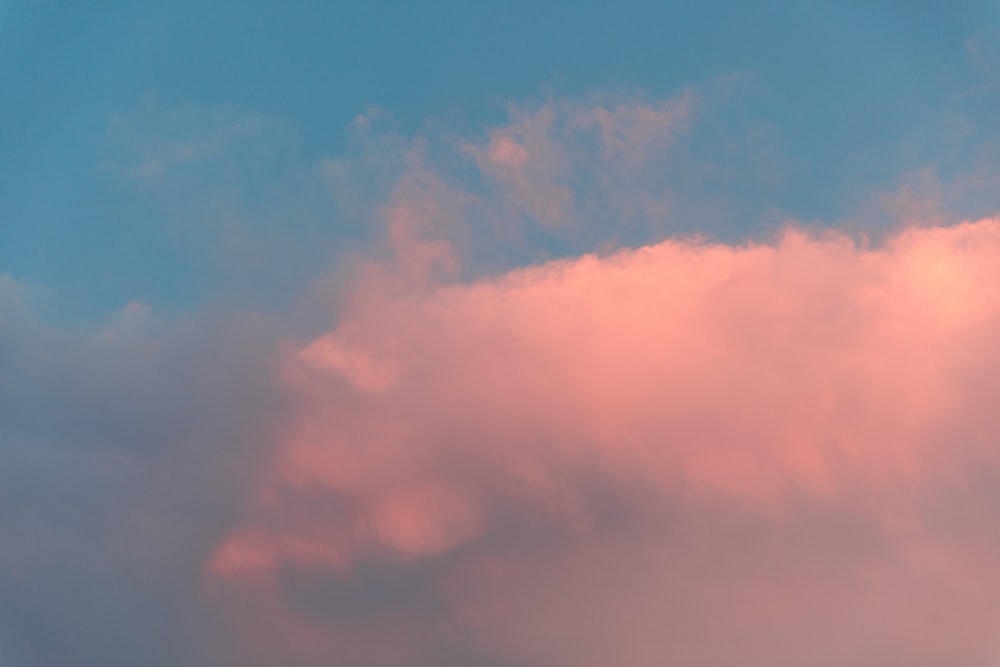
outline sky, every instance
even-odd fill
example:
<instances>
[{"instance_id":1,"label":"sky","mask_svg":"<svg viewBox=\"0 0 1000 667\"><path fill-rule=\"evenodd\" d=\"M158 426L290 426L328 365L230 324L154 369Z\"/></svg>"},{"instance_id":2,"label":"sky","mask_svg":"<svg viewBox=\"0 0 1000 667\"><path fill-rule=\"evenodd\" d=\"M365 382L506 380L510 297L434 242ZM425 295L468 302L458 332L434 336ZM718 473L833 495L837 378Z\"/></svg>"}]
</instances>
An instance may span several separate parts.
<instances>
[{"instance_id":1,"label":"sky","mask_svg":"<svg viewBox=\"0 0 1000 667\"><path fill-rule=\"evenodd\" d=\"M1000 421L994 403L1000 382L1000 4L993 2L462 2L69 2L0 0L0 667L179 665L231 667L700 667L996 667L1000 658Z\"/></svg>"}]
</instances>

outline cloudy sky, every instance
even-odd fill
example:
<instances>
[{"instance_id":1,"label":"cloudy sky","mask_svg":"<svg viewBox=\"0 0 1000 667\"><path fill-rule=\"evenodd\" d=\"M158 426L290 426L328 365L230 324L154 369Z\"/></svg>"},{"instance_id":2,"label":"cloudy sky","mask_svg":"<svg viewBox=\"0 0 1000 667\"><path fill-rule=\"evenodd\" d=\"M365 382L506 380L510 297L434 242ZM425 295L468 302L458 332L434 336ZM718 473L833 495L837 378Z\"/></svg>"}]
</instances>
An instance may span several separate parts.
<instances>
[{"instance_id":1,"label":"cloudy sky","mask_svg":"<svg viewBox=\"0 0 1000 667\"><path fill-rule=\"evenodd\" d=\"M261 1L79 2L0 0L0 667L803 667L998 667L1000 654L1000 8L995 2L655 2Z\"/></svg>"}]
</instances>

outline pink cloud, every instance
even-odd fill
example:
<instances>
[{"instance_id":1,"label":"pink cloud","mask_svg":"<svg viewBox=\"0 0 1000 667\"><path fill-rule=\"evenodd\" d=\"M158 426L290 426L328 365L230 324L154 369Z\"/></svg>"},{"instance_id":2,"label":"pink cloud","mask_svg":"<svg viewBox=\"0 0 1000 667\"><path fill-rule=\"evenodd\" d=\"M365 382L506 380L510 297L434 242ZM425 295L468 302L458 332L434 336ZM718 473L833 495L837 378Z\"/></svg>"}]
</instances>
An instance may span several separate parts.
<instances>
[{"instance_id":1,"label":"pink cloud","mask_svg":"<svg viewBox=\"0 0 1000 667\"><path fill-rule=\"evenodd\" d=\"M525 163L529 157L526 149L517 141L508 136L501 135L494 138L489 144L488 157L489 162L493 164L515 170L521 168Z\"/></svg>"},{"instance_id":2,"label":"pink cloud","mask_svg":"<svg viewBox=\"0 0 1000 667\"><path fill-rule=\"evenodd\" d=\"M651 150L663 149L680 130L684 129L698 103L697 96L689 91L675 98L652 104L625 103L581 109L574 116L574 124L583 127L595 125L599 128L604 158L622 159L634 165L645 160Z\"/></svg>"},{"instance_id":3,"label":"pink cloud","mask_svg":"<svg viewBox=\"0 0 1000 667\"><path fill-rule=\"evenodd\" d=\"M492 130L487 146L481 148L471 146L466 149L476 158L479 168L498 185L503 197L546 226L560 226L569 221L573 211L573 192L565 183L571 167L564 143L559 135L562 121L553 105L547 105L532 113L517 113L509 126Z\"/></svg>"},{"instance_id":4,"label":"pink cloud","mask_svg":"<svg viewBox=\"0 0 1000 667\"><path fill-rule=\"evenodd\" d=\"M513 110L509 123L491 130L484 145L478 142L466 143L465 150L474 157L479 168L497 188L501 199L547 227L557 227L568 224L580 206L578 180L586 173L589 188L600 185L603 197L633 216L638 211L662 218L665 204L661 193L638 193L632 183L634 173L648 158L669 152L671 140L685 128L697 105L697 96L691 91L673 98L654 102L633 99L580 102L562 99L548 102L534 109Z\"/></svg>"},{"instance_id":5,"label":"pink cloud","mask_svg":"<svg viewBox=\"0 0 1000 667\"><path fill-rule=\"evenodd\" d=\"M791 228L773 244L724 245L674 240L612 254L554 261L471 282L423 282L410 289L390 288L393 263L362 270L334 330L287 349L281 360L282 379L297 398L297 415L239 528L220 545L208 565L211 580L225 590L255 590L290 619L323 624L281 597L269 583L287 566L325 572L342 586L376 562L416 574L419 591L445 606L430 622L397 599L377 614L380 623L406 623L408 652L455 635L515 664L564 665L759 664L983 664L998 649L996 624L1000 578L991 569L1000 541L981 529L991 525L992 496L969 500L977 475L996 479L1000 421L992 404L1000 384L1000 220L907 230L874 248L834 232L812 235ZM512 170L525 158L508 139L494 138L489 154ZM403 664L383 647L373 664ZM350 644L365 656L365 643L355 635ZM926 635L923 622L936 624L938 635Z\"/></svg>"}]
</instances>

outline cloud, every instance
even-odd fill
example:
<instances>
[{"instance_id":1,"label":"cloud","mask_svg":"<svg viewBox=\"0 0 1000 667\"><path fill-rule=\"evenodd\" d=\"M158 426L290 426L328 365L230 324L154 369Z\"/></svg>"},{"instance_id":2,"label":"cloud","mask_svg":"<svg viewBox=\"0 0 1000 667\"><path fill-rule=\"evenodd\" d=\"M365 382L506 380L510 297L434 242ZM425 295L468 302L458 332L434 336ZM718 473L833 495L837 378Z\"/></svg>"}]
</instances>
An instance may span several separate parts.
<instances>
[{"instance_id":1,"label":"cloud","mask_svg":"<svg viewBox=\"0 0 1000 667\"><path fill-rule=\"evenodd\" d=\"M305 165L298 157L245 175L238 163L279 134L234 111L151 115L127 165L181 219L210 266L233 260L232 281L252 291L299 272L268 310L247 311L220 304L170 316L144 294L89 326L55 316L43 292L5 276L0 281L0 658L16 664L398 666L803 665L991 665L1000 657L995 619L1000 617L997 422L990 400L1000 389L1000 219L986 216L962 222L952 203L988 187L991 162L972 165L974 183L918 170L896 194L876 196L881 213L900 223L888 234L859 222L852 233L793 223L763 238L761 210L734 191L782 181L775 129L752 122L738 132L713 116L714 95L701 87L664 100L610 95L513 104L501 123L462 134L428 125L413 137L395 131L383 113L371 109L353 122L347 154ZM322 183L348 223L350 242L300 220L295 197ZM262 192L283 164L310 184ZM218 204L218 184L233 197L235 211Z\"/></svg>"},{"instance_id":2,"label":"cloud","mask_svg":"<svg viewBox=\"0 0 1000 667\"><path fill-rule=\"evenodd\" d=\"M983 76L988 81L986 85L991 86L1000 79L1000 42L1000 28L991 27L980 30L965 41L966 53L971 63Z\"/></svg>"},{"instance_id":3,"label":"cloud","mask_svg":"<svg viewBox=\"0 0 1000 667\"><path fill-rule=\"evenodd\" d=\"M104 165L149 186L155 186L168 179L180 177L185 171L200 171L207 165L216 167L221 163L232 163L239 158L273 159L295 141L293 133L276 120L260 114L244 113L228 105L204 106L189 104L166 110L161 109L151 100L134 113L115 116L107 129L111 158Z\"/></svg>"},{"instance_id":4,"label":"cloud","mask_svg":"<svg viewBox=\"0 0 1000 667\"><path fill-rule=\"evenodd\" d=\"M749 185L762 192L781 186L783 168L775 130L761 123L749 124L719 115L734 85L728 81L687 88L664 100L636 94L598 94L582 98L549 97L506 106L502 121L473 131L456 132L461 123L426 124L413 136L400 135L385 112L370 109L350 124L348 155L324 160L316 168L335 202L344 225L385 257L398 253L400 238L447 242L453 250L454 270L467 279L561 256L575 256L599 248L641 245L673 234L695 233L733 240L764 224L762 212L740 200Z\"/></svg>"},{"instance_id":5,"label":"cloud","mask_svg":"<svg viewBox=\"0 0 1000 667\"><path fill-rule=\"evenodd\" d=\"M582 183L601 189L598 197L586 197L585 201L592 205L595 199L603 204L620 207L611 214L625 220L634 216L660 218L665 216L667 203L651 193L640 193L642 186L626 187L636 172L649 167L648 160L663 157L675 136L685 129L699 100L693 89L667 100L651 102L636 98L608 98L585 101L549 100L536 108L512 109L510 123L490 131L486 144L466 143L465 150L475 158L480 169L504 198L527 217L547 227L558 227L569 223L580 224L587 215L578 210Z\"/></svg>"},{"instance_id":6,"label":"cloud","mask_svg":"<svg viewBox=\"0 0 1000 667\"><path fill-rule=\"evenodd\" d=\"M612 254L555 261L468 283L430 284L401 294L370 274L358 279L336 329L284 352L281 377L297 398L297 414L242 526L221 543L207 566L224 590L258 590L262 604L280 607L309 626L343 630L341 615L299 600L285 577L295 571L329 605L356 595L376 605L372 623L348 641L372 664L422 664L423 653L454 636L520 665L772 664L987 664L998 628L982 620L999 609L981 593L1000 586L988 565L1000 542L979 532L991 523L997 499L987 488L997 479L996 418L989 399L999 387L1000 221L989 219L947 227L911 228L873 249L833 231L817 235L791 229L772 244L726 245L673 240ZM366 653L354 643L373 628L381 628L378 653ZM923 615L939 624L932 636L917 633ZM397 656L382 653L402 622ZM876 608L892 621L871 626ZM321 654L339 645L318 640Z\"/></svg>"},{"instance_id":7,"label":"cloud","mask_svg":"<svg viewBox=\"0 0 1000 667\"><path fill-rule=\"evenodd\" d=\"M0 282L0 610L0 660L9 665L101 664L110 665L208 663L226 645L199 588L204 564L218 540L238 522L245 490L265 461L282 414L283 400L271 381L267 363L273 344L268 324L256 316L202 312L177 321L133 303L96 325L69 324L53 317L36 291L7 278Z\"/></svg>"},{"instance_id":8,"label":"cloud","mask_svg":"<svg viewBox=\"0 0 1000 667\"><path fill-rule=\"evenodd\" d=\"M345 226L339 233L331 231L332 207L321 172L304 154L302 143L294 130L276 118L225 104L184 104L168 107L150 99L133 111L115 116L107 127L100 196L108 202L109 218L122 230L106 241L113 244L119 236L149 248L150 261L137 270L127 263L138 284L121 298L186 304L224 301L264 308L282 307L329 266L332 253L358 232ZM111 258L112 266L127 262L128 255Z\"/></svg>"}]
</instances>

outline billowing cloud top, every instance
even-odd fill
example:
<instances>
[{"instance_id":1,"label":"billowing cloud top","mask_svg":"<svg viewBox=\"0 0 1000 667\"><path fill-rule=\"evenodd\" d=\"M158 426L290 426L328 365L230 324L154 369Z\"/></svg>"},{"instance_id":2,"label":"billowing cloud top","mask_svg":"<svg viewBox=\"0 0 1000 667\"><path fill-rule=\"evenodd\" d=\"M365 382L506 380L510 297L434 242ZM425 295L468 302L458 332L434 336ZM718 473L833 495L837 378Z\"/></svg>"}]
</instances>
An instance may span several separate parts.
<instances>
[{"instance_id":1,"label":"billowing cloud top","mask_svg":"<svg viewBox=\"0 0 1000 667\"><path fill-rule=\"evenodd\" d=\"M677 241L553 262L474 282L386 292L384 280L360 280L335 330L284 352L280 375L298 398L298 413L280 443L274 468L256 492L244 523L215 551L208 570L237 589L292 576L281 607L316 624L317 642L357 605L371 605L373 621L402 622L417 636L457 633L496 648L516 664L657 665L667 659L692 664L845 664L883 656L894 664L959 655L969 662L992 652L996 626L958 628L963 606L992 603L980 595L1000 583L988 564L999 545L987 531L996 501L987 489L998 469L994 396L1000 371L1000 222L987 220L944 228L909 229L874 250L834 232L816 235L790 229L776 243L733 246ZM913 637L930 617L941 623L932 644ZM395 643L393 625L380 626L381 647ZM421 651L409 643L399 656ZM978 507L970 494L986 493Z\"/></svg>"}]
</instances>

